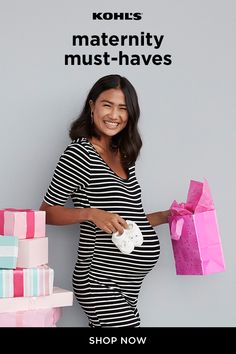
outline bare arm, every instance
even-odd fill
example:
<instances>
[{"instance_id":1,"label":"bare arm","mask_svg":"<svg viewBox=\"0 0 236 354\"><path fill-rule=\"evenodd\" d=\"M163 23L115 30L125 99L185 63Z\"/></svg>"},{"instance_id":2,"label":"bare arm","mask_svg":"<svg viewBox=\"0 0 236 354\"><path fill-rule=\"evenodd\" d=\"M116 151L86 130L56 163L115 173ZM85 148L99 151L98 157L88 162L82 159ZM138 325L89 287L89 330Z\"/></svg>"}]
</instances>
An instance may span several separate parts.
<instances>
[{"instance_id":1,"label":"bare arm","mask_svg":"<svg viewBox=\"0 0 236 354\"><path fill-rule=\"evenodd\" d=\"M74 208L66 208L63 206L58 205L52 206L43 201L39 209L46 212L46 222L47 224L56 225L66 225L80 223L84 221L89 220L88 213L89 209L85 208L78 209Z\"/></svg>"},{"instance_id":2,"label":"bare arm","mask_svg":"<svg viewBox=\"0 0 236 354\"><path fill-rule=\"evenodd\" d=\"M63 206L58 205L52 206L43 201L39 209L46 212L46 223L53 225L61 225L78 224L85 221L90 221L94 223L98 227L105 231L106 233L110 233L118 231L122 235L124 228L128 228L126 221L117 214L111 213L100 209L92 208L67 208Z\"/></svg>"},{"instance_id":3,"label":"bare arm","mask_svg":"<svg viewBox=\"0 0 236 354\"><path fill-rule=\"evenodd\" d=\"M170 210L166 210L166 211L155 212L153 213L147 214L147 218L150 223L153 227L166 223L168 223L168 216L170 216Z\"/></svg>"}]
</instances>

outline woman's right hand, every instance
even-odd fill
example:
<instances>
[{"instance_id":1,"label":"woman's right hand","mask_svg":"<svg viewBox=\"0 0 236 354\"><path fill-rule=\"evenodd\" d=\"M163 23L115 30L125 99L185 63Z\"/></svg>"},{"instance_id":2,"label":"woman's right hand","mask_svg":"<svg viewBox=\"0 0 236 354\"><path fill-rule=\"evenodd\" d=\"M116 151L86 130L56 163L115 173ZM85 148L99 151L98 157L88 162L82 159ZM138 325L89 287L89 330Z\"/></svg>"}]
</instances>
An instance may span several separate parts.
<instances>
[{"instance_id":1,"label":"woman's right hand","mask_svg":"<svg viewBox=\"0 0 236 354\"><path fill-rule=\"evenodd\" d=\"M107 233L112 234L113 232L117 232L121 235L123 233L124 229L128 228L128 225L126 221L121 217L117 214L105 211L100 209L94 208L89 208L88 212L88 220L93 222L97 227L101 229Z\"/></svg>"}]
</instances>

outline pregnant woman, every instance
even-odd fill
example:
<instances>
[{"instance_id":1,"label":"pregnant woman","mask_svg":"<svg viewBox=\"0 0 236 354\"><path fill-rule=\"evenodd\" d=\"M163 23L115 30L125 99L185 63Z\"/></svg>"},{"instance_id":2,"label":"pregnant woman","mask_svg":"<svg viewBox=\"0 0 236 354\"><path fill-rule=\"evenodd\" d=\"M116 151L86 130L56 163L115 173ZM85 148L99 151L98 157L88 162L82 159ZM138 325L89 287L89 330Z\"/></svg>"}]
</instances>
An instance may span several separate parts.
<instances>
[{"instance_id":1,"label":"pregnant woman","mask_svg":"<svg viewBox=\"0 0 236 354\"><path fill-rule=\"evenodd\" d=\"M99 79L90 90L80 116L71 124L70 135L71 141L60 158L45 196L40 209L46 211L47 223L54 225L80 224L80 231L78 255L73 274L73 288L75 296L88 317L90 327L140 327L140 319L137 307L138 296L143 279L155 265L158 259L160 250L158 237L153 227L168 222L169 210L156 212L146 215L143 208L141 198L141 190L135 174L135 163L140 151L142 144L137 125L140 113L137 94L132 84L126 78L119 75L108 75ZM112 234L117 233L122 236L128 228L127 220L135 223L139 228L143 237L143 242L140 246L136 246L131 253L123 253L112 241ZM74 208L63 207L70 195L74 204Z\"/></svg>"}]
</instances>

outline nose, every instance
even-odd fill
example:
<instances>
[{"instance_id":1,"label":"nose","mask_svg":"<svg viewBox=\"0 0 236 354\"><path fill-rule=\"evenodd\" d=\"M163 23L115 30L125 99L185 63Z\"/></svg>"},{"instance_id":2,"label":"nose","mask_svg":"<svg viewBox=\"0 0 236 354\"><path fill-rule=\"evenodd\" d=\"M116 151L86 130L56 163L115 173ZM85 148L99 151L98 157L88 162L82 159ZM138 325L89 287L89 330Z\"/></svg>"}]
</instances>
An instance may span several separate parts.
<instances>
[{"instance_id":1,"label":"nose","mask_svg":"<svg viewBox=\"0 0 236 354\"><path fill-rule=\"evenodd\" d=\"M114 120L118 118L119 118L119 111L117 107L112 107L112 108L109 115L111 119L115 119Z\"/></svg>"}]
</instances>

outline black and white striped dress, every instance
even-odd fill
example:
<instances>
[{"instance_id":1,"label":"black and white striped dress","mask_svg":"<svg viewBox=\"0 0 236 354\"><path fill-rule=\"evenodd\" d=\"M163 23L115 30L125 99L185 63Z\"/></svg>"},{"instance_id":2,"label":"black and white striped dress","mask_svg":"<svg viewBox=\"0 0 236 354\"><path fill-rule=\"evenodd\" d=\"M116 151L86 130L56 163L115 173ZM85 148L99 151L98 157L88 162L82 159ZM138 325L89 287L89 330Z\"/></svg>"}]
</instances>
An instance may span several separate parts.
<instances>
[{"instance_id":1,"label":"black and white striped dress","mask_svg":"<svg viewBox=\"0 0 236 354\"><path fill-rule=\"evenodd\" d=\"M85 138L79 138L68 146L61 156L56 168L50 185L44 199L49 205L63 205L71 195L75 208L97 208L118 214L125 219L131 220L137 223L142 232L144 240L142 246L136 247L131 254L122 254L112 241L112 235L106 233L97 227L91 222L87 221L80 224L80 235L78 251L78 256L73 275L73 288L76 297L89 319L89 326L94 327L140 327L140 320L137 305L138 296L143 279L156 263L160 253L158 236L148 221L142 206L141 195L141 190L135 175L135 166L130 167L128 179L124 179L119 176L111 169L97 152L91 143Z\"/></svg>"}]
</instances>

